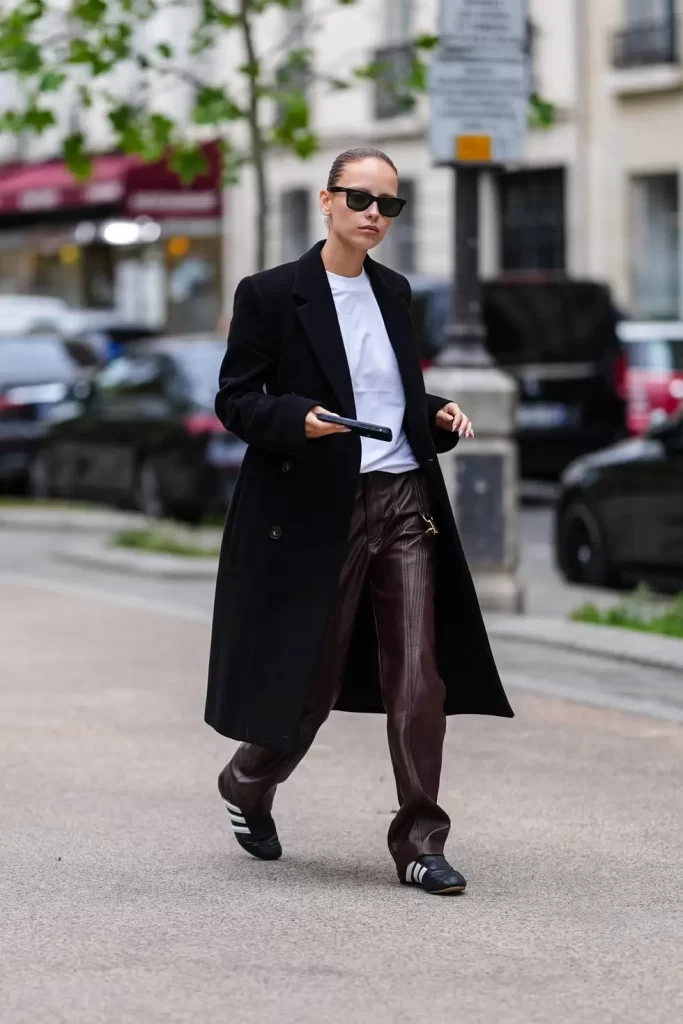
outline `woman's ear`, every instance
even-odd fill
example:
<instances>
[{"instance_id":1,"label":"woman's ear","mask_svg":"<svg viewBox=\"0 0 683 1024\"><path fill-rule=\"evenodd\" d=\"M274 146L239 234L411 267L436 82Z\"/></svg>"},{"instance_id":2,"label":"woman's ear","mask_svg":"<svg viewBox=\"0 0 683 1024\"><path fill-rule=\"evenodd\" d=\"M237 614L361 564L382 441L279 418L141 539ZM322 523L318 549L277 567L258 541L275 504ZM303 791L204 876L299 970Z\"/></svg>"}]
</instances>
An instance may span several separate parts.
<instances>
[{"instance_id":1,"label":"woman's ear","mask_svg":"<svg viewBox=\"0 0 683 1024\"><path fill-rule=\"evenodd\" d=\"M319 201L320 209L326 228L329 228L330 224L330 212L331 194L326 189L320 190Z\"/></svg>"},{"instance_id":2,"label":"woman's ear","mask_svg":"<svg viewBox=\"0 0 683 1024\"><path fill-rule=\"evenodd\" d=\"M330 205L332 198L327 188L321 188L321 212L325 218L330 216Z\"/></svg>"}]
</instances>

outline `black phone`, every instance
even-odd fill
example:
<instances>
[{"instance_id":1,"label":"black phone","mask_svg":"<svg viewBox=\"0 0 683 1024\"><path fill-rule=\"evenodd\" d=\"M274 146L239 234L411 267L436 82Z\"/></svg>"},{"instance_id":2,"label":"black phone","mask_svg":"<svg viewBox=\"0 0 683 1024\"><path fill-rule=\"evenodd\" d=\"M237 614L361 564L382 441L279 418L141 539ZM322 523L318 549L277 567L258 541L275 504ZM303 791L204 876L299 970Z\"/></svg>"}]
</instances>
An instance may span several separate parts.
<instances>
[{"instance_id":1,"label":"black phone","mask_svg":"<svg viewBox=\"0 0 683 1024\"><path fill-rule=\"evenodd\" d=\"M379 425L367 423L352 419L325 413L316 413L317 418L323 422L333 423L345 426L362 436L388 442L393 441L393 435L391 429L387 427Z\"/></svg>"}]
</instances>

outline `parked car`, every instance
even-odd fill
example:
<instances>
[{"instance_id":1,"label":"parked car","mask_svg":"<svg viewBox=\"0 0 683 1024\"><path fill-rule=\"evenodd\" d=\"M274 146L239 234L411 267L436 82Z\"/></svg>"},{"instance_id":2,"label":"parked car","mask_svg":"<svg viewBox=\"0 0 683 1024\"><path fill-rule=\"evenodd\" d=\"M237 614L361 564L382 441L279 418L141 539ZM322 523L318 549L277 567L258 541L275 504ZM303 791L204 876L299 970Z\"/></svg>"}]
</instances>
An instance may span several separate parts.
<instances>
[{"instance_id":1,"label":"parked car","mask_svg":"<svg viewBox=\"0 0 683 1024\"><path fill-rule=\"evenodd\" d=\"M103 363L124 353L126 345L133 341L149 339L161 336L161 331L152 327L141 321L126 316L114 310L71 309L59 320L58 329L66 339L79 339L88 344L97 351Z\"/></svg>"},{"instance_id":2,"label":"parked car","mask_svg":"<svg viewBox=\"0 0 683 1024\"><path fill-rule=\"evenodd\" d=\"M76 344L72 347L56 336L36 336L26 337L0 337L0 484L14 488L25 486L31 462L40 439L47 429L51 412L83 383L87 374L89 352Z\"/></svg>"},{"instance_id":3,"label":"parked car","mask_svg":"<svg viewBox=\"0 0 683 1024\"><path fill-rule=\"evenodd\" d=\"M644 580L665 591L683 588L683 413L682 409L677 415L652 428L642 437L629 439L576 461L563 474L555 521L555 548L557 565L567 580L578 583L619 586Z\"/></svg>"},{"instance_id":4,"label":"parked car","mask_svg":"<svg viewBox=\"0 0 683 1024\"><path fill-rule=\"evenodd\" d=\"M247 446L224 430L213 409L220 365L225 349L225 341L207 337L182 337L130 343L124 356L116 358L94 376L88 395L77 402L67 402L63 414L56 414L32 467L32 489L35 494L104 501L112 504L136 507L151 517L171 516L195 521L203 512L226 508Z\"/></svg>"},{"instance_id":5,"label":"parked car","mask_svg":"<svg viewBox=\"0 0 683 1024\"><path fill-rule=\"evenodd\" d=\"M526 479L555 481L568 463L581 455L612 443L627 435L626 420L625 356L615 330L619 317L607 288L595 282L535 278L531 280L492 280L483 283L483 313L488 351L495 363L515 378L519 387L517 428L522 476ZM438 364L441 352L447 344L452 305L450 283L413 278L413 313L424 365L432 361Z\"/></svg>"},{"instance_id":6,"label":"parked car","mask_svg":"<svg viewBox=\"0 0 683 1024\"><path fill-rule=\"evenodd\" d=\"M0 336L5 335L10 337L30 333L53 334L58 323L69 311L69 305L61 299L43 296L21 295L8 295L0 294Z\"/></svg>"},{"instance_id":7,"label":"parked car","mask_svg":"<svg viewBox=\"0 0 683 1024\"><path fill-rule=\"evenodd\" d=\"M658 422L662 422L675 413L683 401L683 322L649 322L623 321L618 328L618 334L626 355L627 370L626 374L627 420L630 432L639 435Z\"/></svg>"}]
</instances>

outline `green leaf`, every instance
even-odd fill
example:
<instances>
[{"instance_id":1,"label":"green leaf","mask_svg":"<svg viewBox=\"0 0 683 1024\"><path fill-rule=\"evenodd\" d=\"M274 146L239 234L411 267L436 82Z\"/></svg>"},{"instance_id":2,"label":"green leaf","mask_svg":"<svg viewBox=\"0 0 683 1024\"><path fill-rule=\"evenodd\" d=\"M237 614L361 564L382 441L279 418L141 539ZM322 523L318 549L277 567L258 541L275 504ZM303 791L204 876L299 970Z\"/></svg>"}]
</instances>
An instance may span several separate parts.
<instances>
[{"instance_id":1,"label":"green leaf","mask_svg":"<svg viewBox=\"0 0 683 1024\"><path fill-rule=\"evenodd\" d=\"M66 80L66 73L51 70L46 72L41 78L38 84L38 90L43 93L50 92L55 92L59 91Z\"/></svg>"},{"instance_id":2,"label":"green leaf","mask_svg":"<svg viewBox=\"0 0 683 1024\"><path fill-rule=\"evenodd\" d=\"M200 175L207 171L208 165L205 157L198 144L174 146L169 162L171 169L177 173L183 184L190 184Z\"/></svg>"},{"instance_id":3,"label":"green leaf","mask_svg":"<svg viewBox=\"0 0 683 1024\"><path fill-rule=\"evenodd\" d=\"M91 176L92 168L92 162L85 150L85 139L83 133L77 132L70 135L64 140L63 147L64 158L67 165L76 178L80 180L84 180Z\"/></svg>"},{"instance_id":4,"label":"green leaf","mask_svg":"<svg viewBox=\"0 0 683 1024\"><path fill-rule=\"evenodd\" d=\"M174 52L172 47L168 43L162 42L163 43L158 43L156 49L160 56L165 59L172 59Z\"/></svg>"},{"instance_id":5,"label":"green leaf","mask_svg":"<svg viewBox=\"0 0 683 1024\"><path fill-rule=\"evenodd\" d=\"M23 113L23 129L31 131L39 135L43 134L47 129L53 127L56 123L55 113L51 109L41 108L36 105L32 105Z\"/></svg>"},{"instance_id":6,"label":"green leaf","mask_svg":"<svg viewBox=\"0 0 683 1024\"><path fill-rule=\"evenodd\" d=\"M107 5L106 0L73 0L71 8L71 15L89 25L99 25L103 20L107 11Z\"/></svg>"},{"instance_id":7,"label":"green leaf","mask_svg":"<svg viewBox=\"0 0 683 1024\"><path fill-rule=\"evenodd\" d=\"M537 93L533 93L530 97L529 104L529 126L534 129L547 129L553 126L556 120L556 108L554 104L541 98Z\"/></svg>"},{"instance_id":8,"label":"green leaf","mask_svg":"<svg viewBox=\"0 0 683 1024\"><path fill-rule=\"evenodd\" d=\"M416 48L430 51L435 49L440 44L440 37L437 35L422 34L415 39L414 44Z\"/></svg>"},{"instance_id":9,"label":"green leaf","mask_svg":"<svg viewBox=\"0 0 683 1024\"><path fill-rule=\"evenodd\" d=\"M206 86L199 89L196 94L194 107L192 113L192 119L195 124L202 125L216 125L229 121L234 121L244 116L243 112L222 88Z\"/></svg>"},{"instance_id":10,"label":"green leaf","mask_svg":"<svg viewBox=\"0 0 683 1024\"><path fill-rule=\"evenodd\" d=\"M149 115L146 131L142 128L144 142L141 154L146 161L160 160L170 145L175 126L174 121L163 115L156 113Z\"/></svg>"}]
</instances>

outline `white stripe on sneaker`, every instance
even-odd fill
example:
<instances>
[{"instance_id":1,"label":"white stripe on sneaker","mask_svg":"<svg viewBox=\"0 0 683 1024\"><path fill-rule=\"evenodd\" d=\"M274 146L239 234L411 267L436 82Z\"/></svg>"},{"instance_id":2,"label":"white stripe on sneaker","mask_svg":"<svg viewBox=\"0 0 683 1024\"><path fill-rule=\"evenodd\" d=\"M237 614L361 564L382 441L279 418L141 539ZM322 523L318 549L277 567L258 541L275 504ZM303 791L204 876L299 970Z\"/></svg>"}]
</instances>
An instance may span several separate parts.
<instances>
[{"instance_id":1,"label":"white stripe on sneaker","mask_svg":"<svg viewBox=\"0 0 683 1024\"><path fill-rule=\"evenodd\" d=\"M232 813L234 812L229 812L230 819L233 823L242 824L246 824L246 820L243 816Z\"/></svg>"},{"instance_id":2,"label":"white stripe on sneaker","mask_svg":"<svg viewBox=\"0 0 683 1024\"><path fill-rule=\"evenodd\" d=\"M233 831L236 833L251 834L250 830L247 826L233 825Z\"/></svg>"},{"instance_id":3,"label":"white stripe on sneaker","mask_svg":"<svg viewBox=\"0 0 683 1024\"><path fill-rule=\"evenodd\" d=\"M427 872L427 867L425 866L421 866L419 873L418 881L421 884L425 873Z\"/></svg>"},{"instance_id":4,"label":"white stripe on sneaker","mask_svg":"<svg viewBox=\"0 0 683 1024\"><path fill-rule=\"evenodd\" d=\"M240 815L243 813L241 809L224 798L224 802L229 811L235 812Z\"/></svg>"},{"instance_id":5,"label":"white stripe on sneaker","mask_svg":"<svg viewBox=\"0 0 683 1024\"><path fill-rule=\"evenodd\" d=\"M416 863L417 862L413 861L407 866L406 871L405 878L407 883L412 883L413 880L412 875L413 869Z\"/></svg>"}]
</instances>

